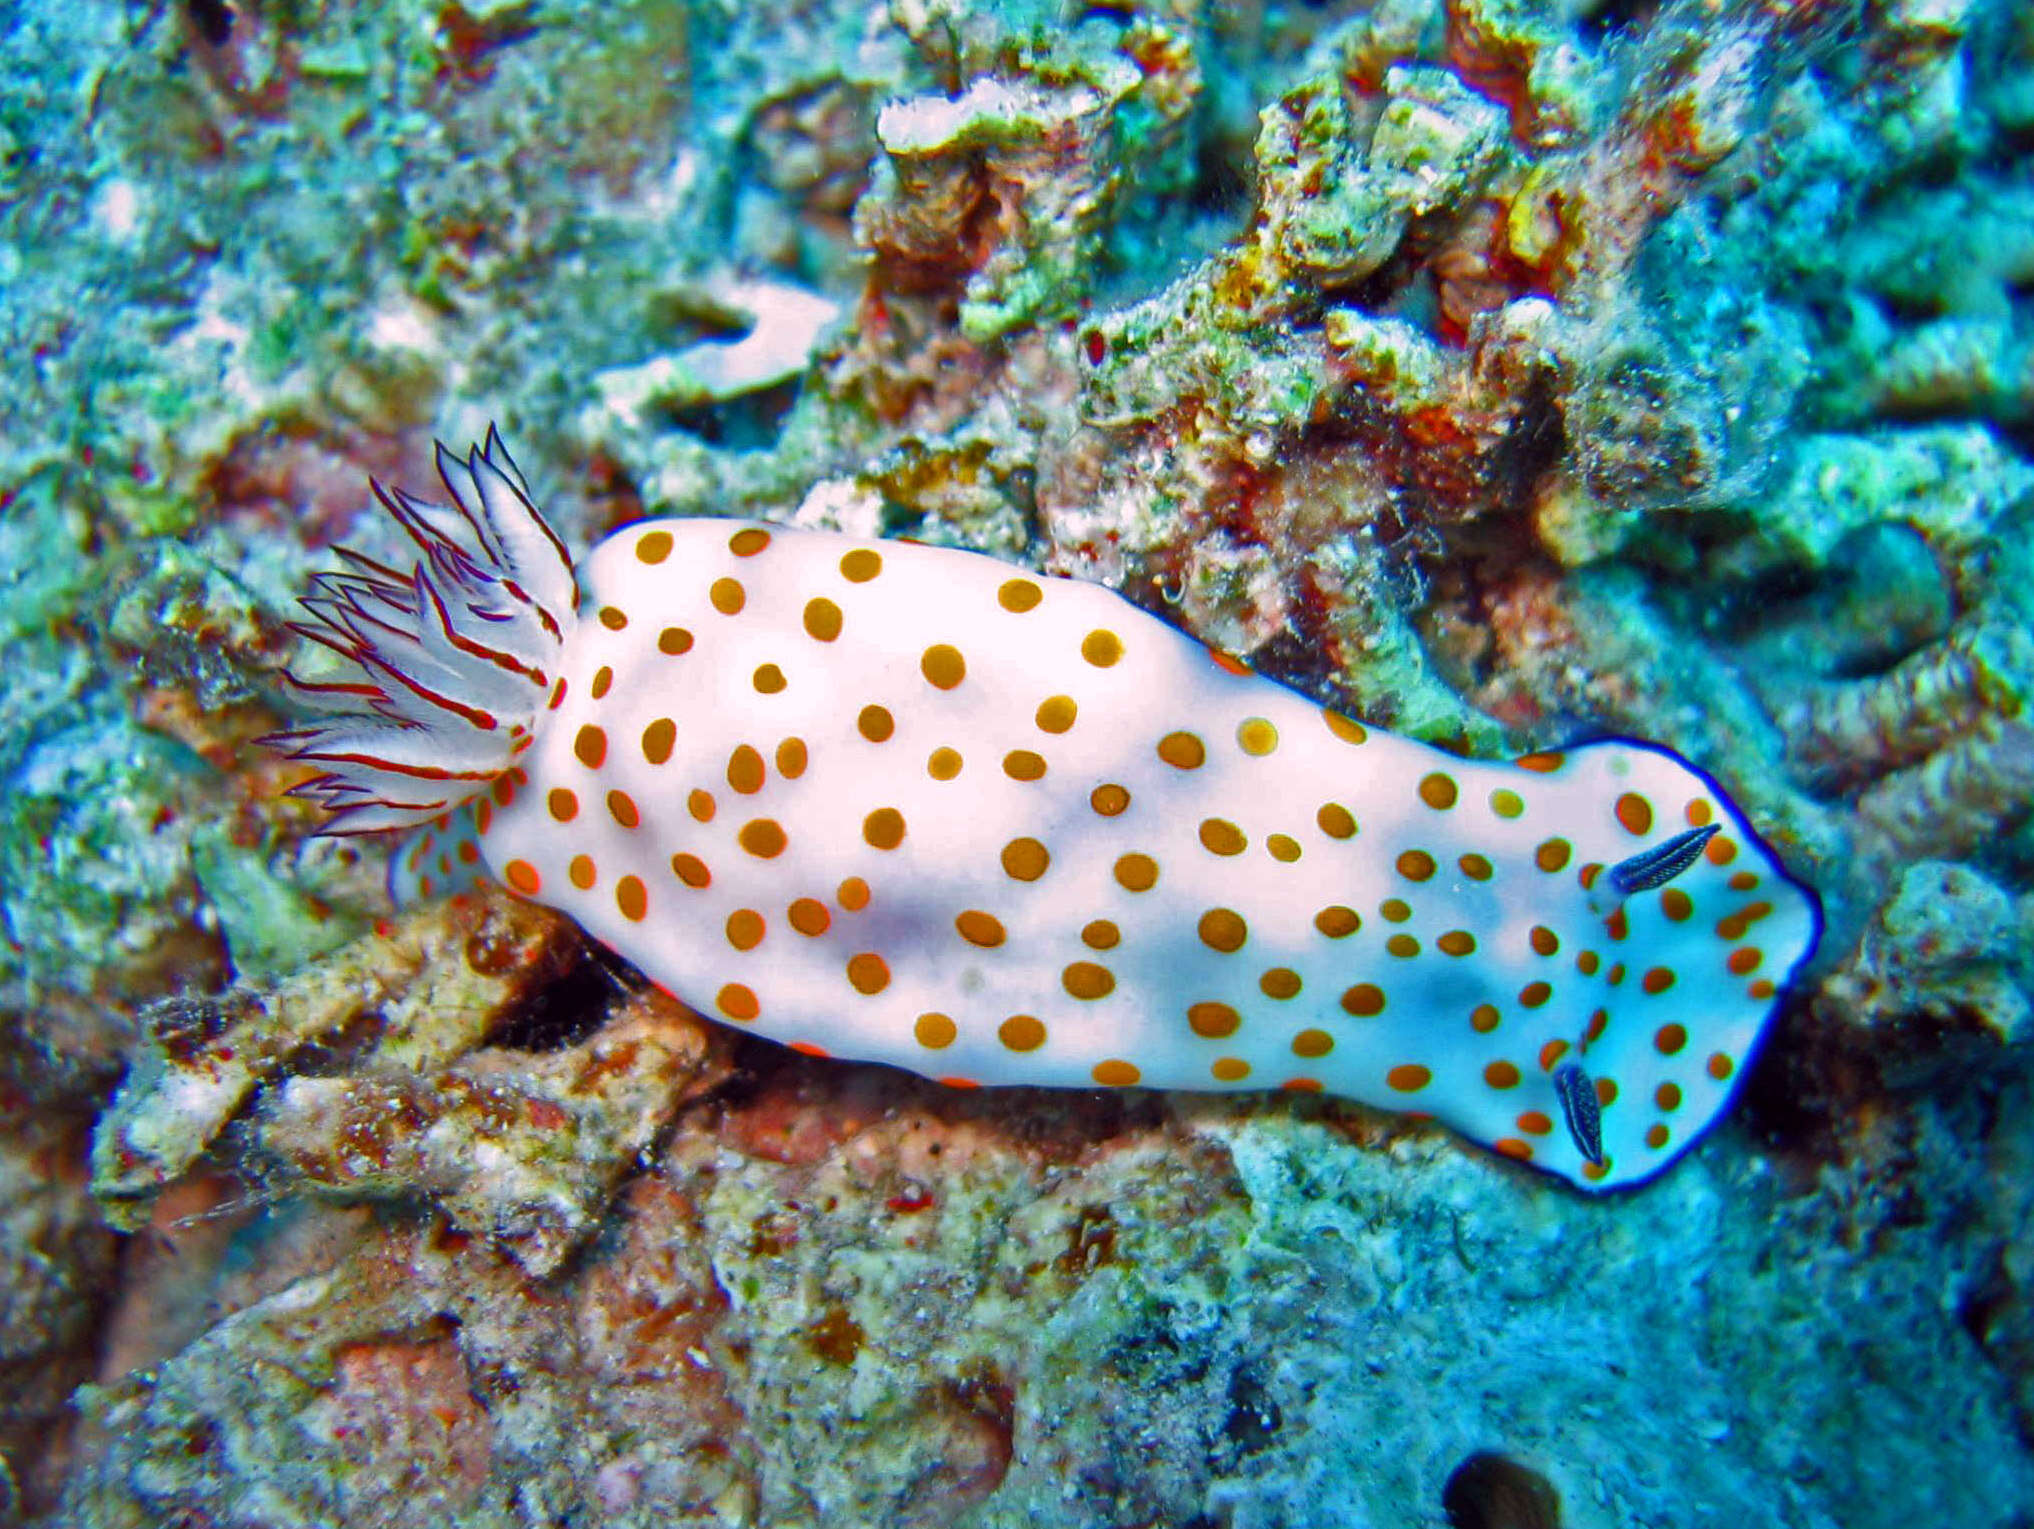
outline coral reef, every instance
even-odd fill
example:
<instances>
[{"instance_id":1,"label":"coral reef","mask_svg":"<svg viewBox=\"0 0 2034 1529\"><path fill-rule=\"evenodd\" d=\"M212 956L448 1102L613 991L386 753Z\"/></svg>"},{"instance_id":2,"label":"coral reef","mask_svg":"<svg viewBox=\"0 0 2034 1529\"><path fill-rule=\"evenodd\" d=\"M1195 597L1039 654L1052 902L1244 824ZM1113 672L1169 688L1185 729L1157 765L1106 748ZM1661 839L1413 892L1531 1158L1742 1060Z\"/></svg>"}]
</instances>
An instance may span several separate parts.
<instances>
[{"instance_id":1,"label":"coral reef","mask_svg":"<svg viewBox=\"0 0 2034 1529\"><path fill-rule=\"evenodd\" d=\"M1559 1514L1558 1522L2019 1523L2034 1513L2034 1083L2025 1060L2034 887L2034 340L2034 24L2013 0L1527 5L1511 0L1136 4L504 2L24 4L0 42L0 665L0 1181L0 1523L1431 1523ZM527 907L481 898L384 924L379 846L314 838L291 771L250 744L285 718L290 601L336 540L391 557L360 479L426 475L431 435L475 439L498 418L576 546L638 513L739 514L950 543L1110 584L1264 673L1379 722L1482 756L1617 732L1665 741L1711 770L1824 902L1830 929L1725 1129L1656 1187L1594 1206L1411 1128L1314 1101L943 1093L887 1072L736 1047Z\"/></svg>"},{"instance_id":2,"label":"coral reef","mask_svg":"<svg viewBox=\"0 0 2034 1529\"><path fill-rule=\"evenodd\" d=\"M213 998L168 999L145 1014L148 1036L96 1130L91 1189L116 1227L142 1226L161 1189L193 1167L231 1121L246 1117L243 1142L267 1194L310 1193L337 1199L394 1198L427 1191L457 1227L496 1237L536 1274L549 1273L590 1230L622 1170L711 1066L715 1039L670 1001L647 989L624 1001L583 1039L542 1035L528 1012L537 993L568 983L580 946L567 921L498 892L443 900L426 916L373 932L268 991L237 989ZM515 1043L519 1031L546 1044L539 1055ZM320 1067L313 1075L291 1075L308 1057Z\"/></svg>"},{"instance_id":3,"label":"coral reef","mask_svg":"<svg viewBox=\"0 0 2034 1529\"><path fill-rule=\"evenodd\" d=\"M1566 1525L1672 1521L1690 1500L1786 1522L1817 1522L1838 1501L1849 1524L1894 1524L1923 1495L1948 1522L2002 1521L2029 1496L2005 1412L1950 1378L1961 1330L1909 1318L1936 1299L1929 1234L1888 1225L1866 1294L1830 1245L1852 1232L1835 1200L1798 1200L1734 1148L1599 1216L1522 1194L1517 1170L1455 1152L1437 1134L1383 1135L1364 1117L1193 1100L1171 1108L1054 1094L962 1095L877 1070L846 1075L776 1053L741 1093L692 1113L561 1287L540 1287L486 1238L455 1235L437 1218L375 1230L350 1222L258 1272L188 1270L221 1311L196 1341L86 1393L87 1458L62 1508L70 1520L123 1524L231 1514L256 1461L271 1522L352 1521L370 1501L400 1502L398 1522L495 1523L566 1514L615 1523L1186 1523L1207 1512L1263 1523L1316 1523L1325 1493L1345 1523L1435 1522L1449 1476L1497 1440L1559 1492ZM1586 1321L1556 1293L1573 1285L1621 1294ZM1851 1314L1846 1343L1832 1360L1819 1313L1834 1301ZM1825 1449L1870 1419L1884 1432L1870 1454Z\"/></svg>"}]
</instances>

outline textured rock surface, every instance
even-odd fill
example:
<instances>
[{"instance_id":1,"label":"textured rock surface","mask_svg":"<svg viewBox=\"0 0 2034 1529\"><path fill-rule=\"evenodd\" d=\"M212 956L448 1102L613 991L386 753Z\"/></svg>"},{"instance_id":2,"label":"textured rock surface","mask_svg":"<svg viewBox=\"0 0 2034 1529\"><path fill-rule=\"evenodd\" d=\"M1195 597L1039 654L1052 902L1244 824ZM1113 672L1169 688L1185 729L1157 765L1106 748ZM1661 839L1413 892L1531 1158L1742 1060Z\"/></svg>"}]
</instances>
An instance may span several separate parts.
<instances>
[{"instance_id":1,"label":"textured rock surface","mask_svg":"<svg viewBox=\"0 0 2034 1529\"><path fill-rule=\"evenodd\" d=\"M1559 1495L1561 1524L2014 1525L2034 1515L2034 1088L2025 1057L2034 865L2034 363L2034 22L2011 0L1551 7L1485 0L1290 5L510 3L23 3L0 41L0 908L0 1516L52 1523L1437 1524L1507 1456ZM1309 1101L943 1093L897 1075L731 1045L529 910L437 907L380 930L380 847L313 839L289 769L249 745L278 720L292 597L336 540L392 554L362 475L425 479L432 433L464 440L497 418L577 545L640 513L740 513L946 542L1109 583L1262 671L1382 723L1487 756L1609 731L1661 739L1712 770L1826 900L1831 931L1722 1133L1654 1189L1593 1205L1412 1127Z\"/></svg>"},{"instance_id":2,"label":"textured rock surface","mask_svg":"<svg viewBox=\"0 0 2034 1529\"><path fill-rule=\"evenodd\" d=\"M396 1490L408 1523L522 1523L561 1515L617 1524L1438 1523L1442 1483L1475 1450L1502 1447L1554 1484L1571 1527L1713 1520L1897 1526L1925 1503L1946 1523L2002 1522L2034 1505L2004 1377L1972 1365L1970 1333L1941 1309L1943 1245L1925 1223L1976 1187L1956 1184L1917 1221L1837 1180L1806 1196L1733 1136L1640 1197L1593 1205L1445 1140L1339 1110L1025 1094L959 1096L898 1076L783 1060L756 1049L763 1068L744 1088L682 1118L672 1144L618 1201L611 1227L562 1280L538 1286L486 1242L426 1221L332 1231L315 1269L285 1256L249 1279L222 1257L212 1299L229 1314L171 1356L86 1393L85 1457L64 1510L80 1522L245 1521L255 1480L262 1523L326 1523ZM241 1235L248 1254L307 1231L268 1220ZM1872 1450L1832 1447L1870 1431Z\"/></svg>"}]
</instances>

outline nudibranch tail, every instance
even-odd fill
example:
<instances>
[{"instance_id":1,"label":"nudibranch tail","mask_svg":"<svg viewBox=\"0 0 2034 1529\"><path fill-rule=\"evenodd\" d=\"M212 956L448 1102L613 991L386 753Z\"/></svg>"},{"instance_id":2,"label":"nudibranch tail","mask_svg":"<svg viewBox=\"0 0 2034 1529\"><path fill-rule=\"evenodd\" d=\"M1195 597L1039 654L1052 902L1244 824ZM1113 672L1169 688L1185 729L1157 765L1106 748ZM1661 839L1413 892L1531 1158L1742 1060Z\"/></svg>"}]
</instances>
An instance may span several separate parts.
<instances>
[{"instance_id":1,"label":"nudibranch tail","mask_svg":"<svg viewBox=\"0 0 2034 1529\"><path fill-rule=\"evenodd\" d=\"M438 506L375 482L373 493L421 554L407 573L351 549L338 549L347 571L318 574L303 604L312 620L290 628L338 657L335 673L310 680L284 673L295 692L333 715L328 721L261 740L291 756L328 767L327 773L295 789L333 813L327 833L363 833L427 823L475 795L531 747L545 712L560 698L562 652L576 621L578 588L570 556L537 508L520 473L493 428L463 461L438 444L437 467L450 504Z\"/></svg>"}]
</instances>

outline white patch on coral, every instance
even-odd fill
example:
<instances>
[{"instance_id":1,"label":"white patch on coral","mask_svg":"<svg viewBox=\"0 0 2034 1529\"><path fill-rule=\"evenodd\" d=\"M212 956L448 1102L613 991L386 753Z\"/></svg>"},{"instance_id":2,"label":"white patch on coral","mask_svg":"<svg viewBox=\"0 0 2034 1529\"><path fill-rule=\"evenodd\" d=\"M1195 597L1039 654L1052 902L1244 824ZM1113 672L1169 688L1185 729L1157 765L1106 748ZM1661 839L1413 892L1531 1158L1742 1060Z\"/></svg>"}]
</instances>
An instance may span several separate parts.
<instances>
[{"instance_id":1,"label":"white patch on coral","mask_svg":"<svg viewBox=\"0 0 2034 1529\"><path fill-rule=\"evenodd\" d=\"M1104 105L1102 95L1085 87L1061 93L986 77L975 79L959 97L925 96L888 103L878 113L877 132L882 145L892 154L911 156L933 153L950 146L970 129L999 128L1039 119L1072 119L1092 112Z\"/></svg>"},{"instance_id":2,"label":"white patch on coral","mask_svg":"<svg viewBox=\"0 0 2034 1529\"><path fill-rule=\"evenodd\" d=\"M810 489L786 523L804 529L833 530L859 536L874 537L880 534L881 495L851 478L821 480Z\"/></svg>"},{"instance_id":3,"label":"white patch on coral","mask_svg":"<svg viewBox=\"0 0 2034 1529\"><path fill-rule=\"evenodd\" d=\"M403 349L430 354L440 348L437 327L432 315L419 303L406 297L396 297L371 313L365 334L371 343L385 349Z\"/></svg>"},{"instance_id":4,"label":"white patch on coral","mask_svg":"<svg viewBox=\"0 0 2034 1529\"><path fill-rule=\"evenodd\" d=\"M116 242L129 242L135 237L140 227L142 207L140 191L133 181L115 177L103 184L94 198L92 213L95 222L106 237Z\"/></svg>"},{"instance_id":5,"label":"white patch on coral","mask_svg":"<svg viewBox=\"0 0 2034 1529\"><path fill-rule=\"evenodd\" d=\"M597 374L593 381L607 409L631 427L641 427L652 407L681 408L728 399L774 386L802 373L823 336L840 317L840 305L829 297L784 282L721 279L707 282L694 297L715 316L748 329L739 339L705 341L632 367L614 368Z\"/></svg>"}]
</instances>

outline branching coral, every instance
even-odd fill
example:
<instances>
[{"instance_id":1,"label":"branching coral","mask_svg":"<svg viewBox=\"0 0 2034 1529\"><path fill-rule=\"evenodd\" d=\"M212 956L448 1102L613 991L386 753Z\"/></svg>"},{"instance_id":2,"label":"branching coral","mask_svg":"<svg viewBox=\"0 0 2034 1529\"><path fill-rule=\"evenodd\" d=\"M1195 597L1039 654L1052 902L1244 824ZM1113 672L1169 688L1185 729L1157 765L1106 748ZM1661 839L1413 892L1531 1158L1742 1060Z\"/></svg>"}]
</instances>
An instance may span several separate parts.
<instances>
[{"instance_id":1,"label":"branching coral","mask_svg":"<svg viewBox=\"0 0 2034 1529\"><path fill-rule=\"evenodd\" d=\"M1827 997L1846 1007L1856 1021L1879 1030L1873 1052L1893 1081L1923 1080L1944 1067L1942 1036L1959 1032L1981 1038L1991 1047L2023 1039L2034 1011L2027 987L2034 956L2027 896L2017 898L1969 867L1925 860L1913 862L1903 874L1891 899L1873 916L1854 957L1828 985ZM1949 1061L1967 1060L1952 1052Z\"/></svg>"},{"instance_id":2,"label":"branching coral","mask_svg":"<svg viewBox=\"0 0 2034 1529\"><path fill-rule=\"evenodd\" d=\"M455 899L367 936L273 988L167 1002L150 1015L150 1043L96 1130L92 1191L117 1225L139 1226L163 1186L193 1168L260 1089L260 1101L239 1150L270 1194L301 1190L340 1199L430 1197L460 1226L502 1238L528 1268L548 1272L589 1230L620 1172L712 1065L716 1046L696 1020L654 991L632 996L589 1034L537 1054L506 1046L504 1033L539 990L558 982L581 951L572 926L541 908L497 895ZM344 1075L290 1076L307 1059L349 1058Z\"/></svg>"},{"instance_id":3,"label":"branching coral","mask_svg":"<svg viewBox=\"0 0 2034 1529\"><path fill-rule=\"evenodd\" d=\"M1191 51L1163 29L1141 22L1127 31L1118 53L1094 59L1044 57L1014 78L978 77L955 97L924 96L887 105L876 120L883 153L872 188L855 209L857 232L888 268L884 285L899 293L964 289L959 311L960 330L977 343L1063 313L1089 281L1102 233L1140 173L1164 155L1199 87Z\"/></svg>"},{"instance_id":4,"label":"branching coral","mask_svg":"<svg viewBox=\"0 0 2034 1529\"><path fill-rule=\"evenodd\" d=\"M2016 720L2024 705L2028 686L2034 682L2034 637L2017 624L1995 623L1960 629L1872 681L1833 687L1824 694L1797 698L1780 717L1798 766L1824 786L1852 784L1859 777L1882 776L1910 766L1986 725L1988 719Z\"/></svg>"},{"instance_id":5,"label":"branching coral","mask_svg":"<svg viewBox=\"0 0 2034 1529\"><path fill-rule=\"evenodd\" d=\"M562 1049L533 1055L501 1048L475 1052L437 1070L369 1064L347 1077L295 1077L282 1082L257 1113L249 1141L264 1189L271 1194L300 1191L337 1200L427 1198L458 1229L494 1237L532 1274L550 1274L597 1226L617 1182L686 1096L717 1076L717 1054L726 1041L672 1001L647 989L620 1004L591 1036Z\"/></svg>"}]
</instances>

